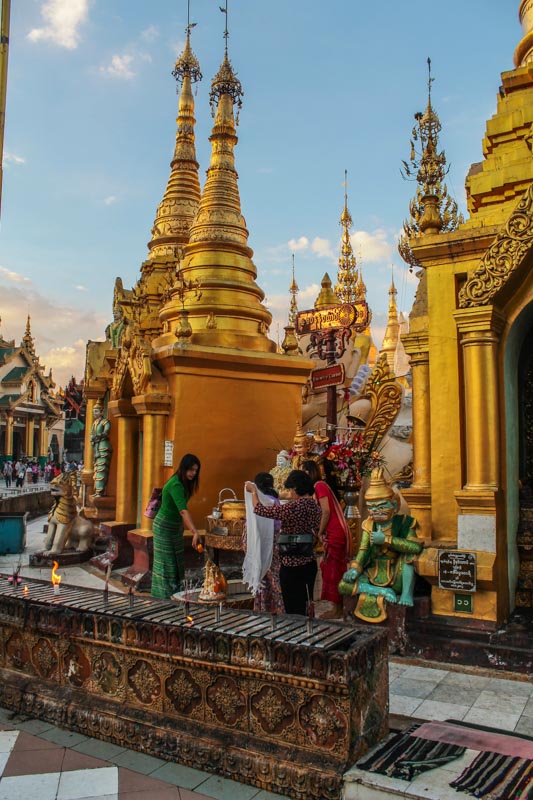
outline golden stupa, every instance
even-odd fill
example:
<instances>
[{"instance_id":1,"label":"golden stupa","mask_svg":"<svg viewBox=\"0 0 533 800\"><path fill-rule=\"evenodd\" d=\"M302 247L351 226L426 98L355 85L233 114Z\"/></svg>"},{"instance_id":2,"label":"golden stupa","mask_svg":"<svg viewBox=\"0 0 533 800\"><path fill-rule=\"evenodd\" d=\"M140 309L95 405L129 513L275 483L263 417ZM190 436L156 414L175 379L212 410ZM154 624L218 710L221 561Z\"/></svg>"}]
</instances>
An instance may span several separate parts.
<instances>
[{"instance_id":1,"label":"golden stupa","mask_svg":"<svg viewBox=\"0 0 533 800\"><path fill-rule=\"evenodd\" d=\"M142 515L153 488L162 485L176 469L183 454L193 452L202 462L201 488L190 509L199 527L216 500L221 486L242 487L245 479L273 466L280 442L291 441L295 420L301 416L302 388L313 364L296 353L280 354L269 334L271 315L263 303L264 294L258 284L240 201L234 155L237 142L234 106L240 108L243 92L230 61L226 44L222 65L212 83L211 100L215 118L211 136L212 154L204 188L201 194L194 143L194 103L191 85L201 78L199 64L190 47L191 24L187 27L185 50L177 60L173 75L181 82L175 151L166 190L156 213L147 260L143 263L139 280L133 290L124 290L119 278L115 287L114 319L106 342L89 342L85 386L90 420L95 399L104 398L112 426L113 459L106 497L96 502L97 509L88 515L105 520L111 528L131 528L127 538L147 556L152 522ZM93 476L89 443L83 482L89 488Z\"/></svg>"}]
</instances>

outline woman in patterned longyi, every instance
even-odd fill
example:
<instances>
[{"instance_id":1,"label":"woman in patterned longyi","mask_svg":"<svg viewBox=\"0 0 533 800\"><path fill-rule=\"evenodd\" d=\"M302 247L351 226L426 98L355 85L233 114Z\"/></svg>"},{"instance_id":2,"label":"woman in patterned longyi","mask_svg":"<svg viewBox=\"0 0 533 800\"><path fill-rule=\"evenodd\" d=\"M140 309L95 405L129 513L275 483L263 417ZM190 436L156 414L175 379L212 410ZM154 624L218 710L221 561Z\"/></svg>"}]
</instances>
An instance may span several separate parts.
<instances>
[{"instance_id":1,"label":"woman in patterned longyi","mask_svg":"<svg viewBox=\"0 0 533 800\"><path fill-rule=\"evenodd\" d=\"M308 598L312 600L315 580L317 572L317 564L313 549L321 519L321 510L313 498L314 486L309 476L301 470L292 470L285 482L285 488L289 490L291 497L290 502L279 506L264 506L259 502L254 484L246 483L246 490L251 491L255 514L260 516L281 521L280 542L280 582L286 613L305 615ZM301 544L297 543L290 546L292 553L283 552L282 539L296 537L307 540Z\"/></svg>"}]
</instances>

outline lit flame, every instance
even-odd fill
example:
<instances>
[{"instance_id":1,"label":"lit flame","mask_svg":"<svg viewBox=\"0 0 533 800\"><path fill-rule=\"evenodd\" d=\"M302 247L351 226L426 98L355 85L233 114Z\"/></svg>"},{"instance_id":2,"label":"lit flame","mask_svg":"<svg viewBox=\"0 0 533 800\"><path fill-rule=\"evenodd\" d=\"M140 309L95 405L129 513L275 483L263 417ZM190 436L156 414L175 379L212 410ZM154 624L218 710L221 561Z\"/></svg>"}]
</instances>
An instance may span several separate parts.
<instances>
[{"instance_id":1,"label":"lit flame","mask_svg":"<svg viewBox=\"0 0 533 800\"><path fill-rule=\"evenodd\" d=\"M27 597L29 592L28 587L27 585L24 585L23 591L24 597Z\"/></svg>"},{"instance_id":2,"label":"lit flame","mask_svg":"<svg viewBox=\"0 0 533 800\"><path fill-rule=\"evenodd\" d=\"M187 616L186 619L189 626L192 626L193 624L193 617L191 616Z\"/></svg>"},{"instance_id":3,"label":"lit flame","mask_svg":"<svg viewBox=\"0 0 533 800\"><path fill-rule=\"evenodd\" d=\"M55 585L59 585L62 579L62 578L56 571L59 566L58 562L54 561L53 564L52 572L51 576L52 584Z\"/></svg>"}]
</instances>

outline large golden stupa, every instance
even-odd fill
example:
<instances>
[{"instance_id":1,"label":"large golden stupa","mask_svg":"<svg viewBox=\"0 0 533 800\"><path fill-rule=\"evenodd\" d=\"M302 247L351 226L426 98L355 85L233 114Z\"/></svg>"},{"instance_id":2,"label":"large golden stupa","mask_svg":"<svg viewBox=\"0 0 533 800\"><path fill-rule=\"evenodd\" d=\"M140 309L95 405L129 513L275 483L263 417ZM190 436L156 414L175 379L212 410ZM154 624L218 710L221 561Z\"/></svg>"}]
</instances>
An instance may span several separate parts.
<instances>
[{"instance_id":1,"label":"large golden stupa","mask_svg":"<svg viewBox=\"0 0 533 800\"><path fill-rule=\"evenodd\" d=\"M111 421L113 458L105 497L90 500L92 478L91 447L87 440L84 478L87 514L112 526L133 528L128 537L137 542L149 539L151 522L142 515L154 487L162 485L176 469L183 453L195 453L202 462L200 493L190 506L198 527L215 503L222 485L242 491L244 480L272 467L281 444L292 440L296 420L301 416L302 389L312 364L296 353L278 354L275 342L269 338L270 313L263 303L264 293L258 285L245 222L241 212L234 153L237 142L234 108L241 105L242 89L231 64L226 46L222 64L212 83L211 100L215 118L211 136L212 153L205 186L201 193L195 152L193 83L201 78L200 66L192 51L188 26L184 52L178 59L173 73L181 85L175 150L166 191L156 213L148 254L135 288L127 290L117 278L114 301L114 322L109 326L106 341L88 343L85 390L88 401L88 420L97 399L105 399L105 412Z\"/></svg>"}]
</instances>

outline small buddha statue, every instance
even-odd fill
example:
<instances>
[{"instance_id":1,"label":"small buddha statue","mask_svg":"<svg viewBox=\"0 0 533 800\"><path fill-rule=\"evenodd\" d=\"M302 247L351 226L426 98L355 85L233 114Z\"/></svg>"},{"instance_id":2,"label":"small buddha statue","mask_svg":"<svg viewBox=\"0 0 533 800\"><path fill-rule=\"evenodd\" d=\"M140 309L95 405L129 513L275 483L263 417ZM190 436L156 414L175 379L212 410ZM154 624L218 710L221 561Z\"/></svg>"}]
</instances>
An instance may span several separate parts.
<instances>
[{"instance_id":1,"label":"small buddha statue","mask_svg":"<svg viewBox=\"0 0 533 800\"><path fill-rule=\"evenodd\" d=\"M383 474L383 468L379 467L372 472L370 483L365 493L365 501L369 516L362 524L362 535L360 547L339 584L340 595L359 595L354 615L365 621L377 623L387 618L386 602L412 607L415 579L414 558L422 552L424 544L417 536L418 523L413 517L397 513L399 505L397 496Z\"/></svg>"},{"instance_id":2,"label":"small buddha statue","mask_svg":"<svg viewBox=\"0 0 533 800\"><path fill-rule=\"evenodd\" d=\"M321 479L326 479L322 456L314 451L316 444L316 440L314 436L305 432L298 422L293 447L294 453L291 464L292 469L302 470L304 462L309 461L315 461L320 471Z\"/></svg>"},{"instance_id":3,"label":"small buddha statue","mask_svg":"<svg viewBox=\"0 0 533 800\"><path fill-rule=\"evenodd\" d=\"M274 487L279 496L284 490L285 481L292 469L290 455L287 450L281 450L276 457L276 466L271 469L270 472L274 480Z\"/></svg>"}]
</instances>

